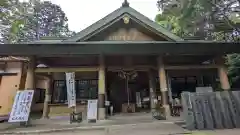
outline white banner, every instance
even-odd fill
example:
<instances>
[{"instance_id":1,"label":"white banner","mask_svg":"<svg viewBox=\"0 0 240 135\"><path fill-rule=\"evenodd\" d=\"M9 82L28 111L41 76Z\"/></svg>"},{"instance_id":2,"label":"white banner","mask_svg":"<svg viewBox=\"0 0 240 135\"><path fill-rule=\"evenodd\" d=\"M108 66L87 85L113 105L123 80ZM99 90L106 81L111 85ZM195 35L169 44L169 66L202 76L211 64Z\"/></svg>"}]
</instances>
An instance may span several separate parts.
<instances>
[{"instance_id":1,"label":"white banner","mask_svg":"<svg viewBox=\"0 0 240 135\"><path fill-rule=\"evenodd\" d=\"M136 92L136 101L137 107L142 107L141 98L140 92Z\"/></svg>"},{"instance_id":2,"label":"white banner","mask_svg":"<svg viewBox=\"0 0 240 135\"><path fill-rule=\"evenodd\" d=\"M31 106L34 93L34 90L25 90L23 91L17 91L17 94L16 94L12 108L8 122L23 122L28 121L29 115L31 110Z\"/></svg>"},{"instance_id":3,"label":"white banner","mask_svg":"<svg viewBox=\"0 0 240 135\"><path fill-rule=\"evenodd\" d=\"M76 105L76 99L75 84L75 74L74 72L72 73L66 73L66 80L67 92L68 106L69 108L77 106Z\"/></svg>"},{"instance_id":4,"label":"white banner","mask_svg":"<svg viewBox=\"0 0 240 135\"><path fill-rule=\"evenodd\" d=\"M88 104L87 115L87 120L97 120L97 106L98 100L88 100Z\"/></svg>"}]
</instances>

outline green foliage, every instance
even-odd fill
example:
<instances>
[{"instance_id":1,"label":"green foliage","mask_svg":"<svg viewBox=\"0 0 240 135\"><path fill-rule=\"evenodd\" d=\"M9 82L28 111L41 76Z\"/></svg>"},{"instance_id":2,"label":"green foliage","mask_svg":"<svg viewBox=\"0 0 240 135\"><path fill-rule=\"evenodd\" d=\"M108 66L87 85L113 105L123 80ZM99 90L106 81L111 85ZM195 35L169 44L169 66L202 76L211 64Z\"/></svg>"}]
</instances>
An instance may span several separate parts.
<instances>
[{"instance_id":1,"label":"green foliage","mask_svg":"<svg viewBox=\"0 0 240 135\"><path fill-rule=\"evenodd\" d=\"M155 21L163 27L170 31L171 31L175 34L179 36L185 36L183 35L187 33L187 31L185 31L183 27L180 26L180 22L178 21L180 21L179 17L174 16L172 15L158 14L155 19Z\"/></svg>"},{"instance_id":2,"label":"green foliage","mask_svg":"<svg viewBox=\"0 0 240 135\"><path fill-rule=\"evenodd\" d=\"M230 77L230 81L233 83L236 82L240 80L240 75L239 77L240 71L240 54L231 54L226 57L227 59L226 63L228 66L228 73L231 78Z\"/></svg>"},{"instance_id":3,"label":"green foliage","mask_svg":"<svg viewBox=\"0 0 240 135\"><path fill-rule=\"evenodd\" d=\"M0 10L3 11L0 19L2 23L6 28L0 30L2 39L1 42L4 43L12 43L27 42L37 40L42 37L46 36L57 37L66 37L70 36L74 33L68 30L67 18L65 14L58 5L52 4L50 1L31 0L28 2L19 2L16 0L4 0L4 2L1 1L1 5Z\"/></svg>"},{"instance_id":4,"label":"green foliage","mask_svg":"<svg viewBox=\"0 0 240 135\"><path fill-rule=\"evenodd\" d=\"M9 39L13 40L17 37L13 36L18 32L19 28L20 27L22 22L23 22L21 16L21 12L19 10L19 4L18 0L2 0L0 3L0 37L4 37L0 40L2 42L4 42L5 37L7 34L8 38ZM8 41L7 43L9 43Z\"/></svg>"},{"instance_id":5,"label":"green foliage","mask_svg":"<svg viewBox=\"0 0 240 135\"><path fill-rule=\"evenodd\" d=\"M215 40L213 36L211 35L215 32L220 32L224 31L225 33L232 34L233 29L235 31L236 31L240 32L238 23L240 18L240 13L239 8L240 10L239 1L237 0L233 0L229 1L225 0L221 1L203 0L158 0L158 7L162 12L161 16L173 16L179 20L175 23L178 23L181 27L183 31L184 29L183 33L187 32L189 34L182 34L189 36L200 37L200 39L209 40ZM230 36L226 36L232 39L232 35ZM227 40L229 39L224 39Z\"/></svg>"},{"instance_id":6,"label":"green foliage","mask_svg":"<svg viewBox=\"0 0 240 135\"><path fill-rule=\"evenodd\" d=\"M184 38L191 38L195 39L197 36L197 39L210 40L232 42L240 42L240 5L239 0L223 0L219 1L219 0L215 1L209 0L158 0L157 4L159 9L162 13L157 15L155 20L162 26L170 30L174 33ZM240 73L239 69L240 61L240 54L228 54L226 63L229 67L229 75L232 82L235 82L240 79Z\"/></svg>"}]
</instances>

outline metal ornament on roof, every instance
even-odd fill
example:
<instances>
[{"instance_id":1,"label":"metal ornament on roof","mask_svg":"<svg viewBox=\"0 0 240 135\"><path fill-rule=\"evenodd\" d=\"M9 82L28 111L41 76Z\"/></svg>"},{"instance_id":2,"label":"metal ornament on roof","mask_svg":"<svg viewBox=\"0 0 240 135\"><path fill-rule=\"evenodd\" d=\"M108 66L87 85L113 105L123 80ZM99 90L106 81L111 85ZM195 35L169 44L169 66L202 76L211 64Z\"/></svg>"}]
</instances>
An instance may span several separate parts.
<instances>
[{"instance_id":1,"label":"metal ornament on roof","mask_svg":"<svg viewBox=\"0 0 240 135\"><path fill-rule=\"evenodd\" d=\"M122 7L129 7L129 2L126 0L124 0L123 4L122 2Z\"/></svg>"},{"instance_id":2,"label":"metal ornament on roof","mask_svg":"<svg viewBox=\"0 0 240 135\"><path fill-rule=\"evenodd\" d=\"M127 15L123 17L124 24L129 24L130 20L129 15L128 17Z\"/></svg>"}]
</instances>

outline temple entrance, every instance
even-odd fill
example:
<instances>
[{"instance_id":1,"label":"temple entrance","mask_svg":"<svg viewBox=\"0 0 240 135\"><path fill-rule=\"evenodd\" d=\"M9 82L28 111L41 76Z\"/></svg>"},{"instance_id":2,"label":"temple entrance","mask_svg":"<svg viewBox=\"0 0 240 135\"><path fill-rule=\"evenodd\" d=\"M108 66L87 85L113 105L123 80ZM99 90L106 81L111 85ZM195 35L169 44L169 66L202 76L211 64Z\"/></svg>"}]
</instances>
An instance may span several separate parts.
<instances>
[{"instance_id":1,"label":"temple entrance","mask_svg":"<svg viewBox=\"0 0 240 135\"><path fill-rule=\"evenodd\" d=\"M147 72L129 72L125 74L121 72L108 72L107 75L107 95L108 99L113 107L113 113L133 113L138 112L149 111L150 109L149 88ZM127 74L129 75L129 78L126 78Z\"/></svg>"},{"instance_id":2,"label":"temple entrance","mask_svg":"<svg viewBox=\"0 0 240 135\"><path fill-rule=\"evenodd\" d=\"M175 71L168 71L169 75L169 80L171 91L170 103L172 107L172 115L175 116L180 116L180 111L182 110L181 101L181 93L185 91L186 92L197 92L196 89L205 87L211 89L213 91L217 89L216 74L217 76L216 70L203 69L201 70L191 69L193 70L181 70L181 72ZM203 92L205 91L200 91Z\"/></svg>"}]
</instances>

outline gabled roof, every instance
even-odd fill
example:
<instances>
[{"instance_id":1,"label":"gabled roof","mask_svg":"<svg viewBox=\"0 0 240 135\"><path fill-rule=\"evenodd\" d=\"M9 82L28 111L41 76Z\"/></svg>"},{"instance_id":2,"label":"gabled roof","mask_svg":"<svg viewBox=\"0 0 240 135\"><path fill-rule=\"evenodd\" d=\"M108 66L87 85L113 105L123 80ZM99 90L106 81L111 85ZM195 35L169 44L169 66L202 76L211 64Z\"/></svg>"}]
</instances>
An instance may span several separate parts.
<instances>
[{"instance_id":1,"label":"gabled roof","mask_svg":"<svg viewBox=\"0 0 240 135\"><path fill-rule=\"evenodd\" d=\"M168 30L161 26L157 23L151 20L145 16L129 6L128 4L123 4L123 6L119 8L105 17L95 23L78 33L76 35L65 40L62 42L71 42L84 41L90 37L98 33L110 25L119 20L126 15L130 17L130 19L131 19L142 25L143 25L152 31L161 36L172 41L181 41L185 40L172 33Z\"/></svg>"}]
</instances>

